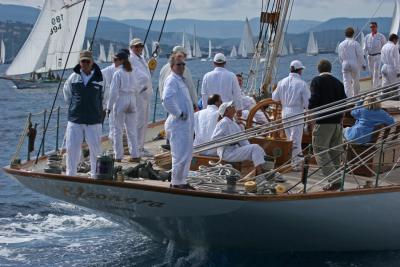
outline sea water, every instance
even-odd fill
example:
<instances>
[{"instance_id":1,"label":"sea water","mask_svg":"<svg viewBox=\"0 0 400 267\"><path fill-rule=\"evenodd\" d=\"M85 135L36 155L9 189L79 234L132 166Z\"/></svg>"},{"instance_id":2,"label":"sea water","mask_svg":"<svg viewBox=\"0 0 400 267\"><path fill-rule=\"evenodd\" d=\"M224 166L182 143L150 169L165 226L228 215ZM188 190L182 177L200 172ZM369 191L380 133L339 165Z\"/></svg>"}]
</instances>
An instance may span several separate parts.
<instances>
[{"instance_id":1,"label":"sea water","mask_svg":"<svg viewBox=\"0 0 400 267\"><path fill-rule=\"evenodd\" d=\"M126 228L108 220L91 211L38 194L26 188L3 173L0 173L0 266L400 266L400 253L396 251L347 253L253 253L249 251L231 251L223 248L210 250L206 247L197 248L177 249L173 242L166 241L162 243L155 242L135 228ZM36 113L44 109L49 109L56 93L56 89L42 89L18 90L12 87L11 82L0 79L0 166L8 165L11 157L15 151L28 112ZM278 79L285 77L288 73L290 60L300 59L306 67L302 78L309 82L317 73L316 64L323 57L335 62L332 73L341 79L340 68L335 55L326 54L313 57L301 55L279 58ZM212 62L208 61L193 60L188 62L196 87L199 82L199 91L202 76L212 69ZM248 74L250 59L229 60L226 67L233 72ZM156 120L166 117L159 100L156 103ZM161 66L166 63L166 59L161 59L154 75L154 89L157 88L158 73ZM49 134L49 140L45 145L46 150L54 148L54 132ZM39 132L43 124L42 115L36 115L33 121L38 124ZM57 99L56 105L65 106L61 92ZM25 145L20 152L23 159L27 153ZM155 94L154 93L150 115L154 112ZM8 65L0 65L0 73L4 72ZM289 244L292 238L283 234ZM65 124L65 115L61 115L61 121ZM260 231L274 231L274 229L260 229Z\"/></svg>"}]
</instances>

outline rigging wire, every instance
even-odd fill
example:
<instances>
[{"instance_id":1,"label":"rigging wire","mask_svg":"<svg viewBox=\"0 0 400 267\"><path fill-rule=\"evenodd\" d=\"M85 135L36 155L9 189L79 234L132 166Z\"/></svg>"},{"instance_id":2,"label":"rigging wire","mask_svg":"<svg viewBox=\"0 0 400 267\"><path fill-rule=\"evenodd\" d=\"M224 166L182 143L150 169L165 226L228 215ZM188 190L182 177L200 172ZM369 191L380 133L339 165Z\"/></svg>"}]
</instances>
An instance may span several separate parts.
<instances>
[{"instance_id":1,"label":"rigging wire","mask_svg":"<svg viewBox=\"0 0 400 267\"><path fill-rule=\"evenodd\" d=\"M56 102L61 86L62 81L67 67L68 62L73 46L76 37L80 24L82 16L86 6L87 0L84 0L83 6L80 14L74 34L71 43L67 57L64 66L58 86L52 105L50 111L46 124L43 131L43 136L41 140L40 146L37 154L35 164L37 164L39 159L40 152L44 144L44 141L45 137L49 124ZM103 0L103 2L104 4L104 0Z\"/></svg>"},{"instance_id":2,"label":"rigging wire","mask_svg":"<svg viewBox=\"0 0 400 267\"><path fill-rule=\"evenodd\" d=\"M102 4L99 12L98 19L97 17L95 28L93 33L92 36L89 48L89 49L87 50L92 51L93 43L95 38L95 34L96 36L98 26L102 12L105 0L102 0Z\"/></svg>"},{"instance_id":3,"label":"rigging wire","mask_svg":"<svg viewBox=\"0 0 400 267\"><path fill-rule=\"evenodd\" d=\"M160 42L164 29L165 25L169 12L172 0L169 0L169 3L167 9L160 32L157 42L157 44L154 51L152 51L152 55L155 59L158 55L158 54L160 47Z\"/></svg>"},{"instance_id":4,"label":"rigging wire","mask_svg":"<svg viewBox=\"0 0 400 267\"><path fill-rule=\"evenodd\" d=\"M154 18L156 12L158 7L159 1L160 0L157 0L156 6L155 7L153 11L152 17L149 24L145 37L143 43L145 45L150 31Z\"/></svg>"}]
</instances>

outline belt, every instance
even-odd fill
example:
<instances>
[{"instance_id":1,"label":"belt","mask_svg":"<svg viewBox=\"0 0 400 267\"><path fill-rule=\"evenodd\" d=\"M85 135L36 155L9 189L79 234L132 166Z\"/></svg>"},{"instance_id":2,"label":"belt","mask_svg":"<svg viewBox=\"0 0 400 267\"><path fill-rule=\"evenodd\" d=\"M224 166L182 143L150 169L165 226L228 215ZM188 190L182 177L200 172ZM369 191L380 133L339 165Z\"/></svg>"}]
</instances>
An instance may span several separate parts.
<instances>
[{"instance_id":1,"label":"belt","mask_svg":"<svg viewBox=\"0 0 400 267\"><path fill-rule=\"evenodd\" d=\"M369 54L369 56L374 56L382 54L379 52L380 53Z\"/></svg>"}]
</instances>

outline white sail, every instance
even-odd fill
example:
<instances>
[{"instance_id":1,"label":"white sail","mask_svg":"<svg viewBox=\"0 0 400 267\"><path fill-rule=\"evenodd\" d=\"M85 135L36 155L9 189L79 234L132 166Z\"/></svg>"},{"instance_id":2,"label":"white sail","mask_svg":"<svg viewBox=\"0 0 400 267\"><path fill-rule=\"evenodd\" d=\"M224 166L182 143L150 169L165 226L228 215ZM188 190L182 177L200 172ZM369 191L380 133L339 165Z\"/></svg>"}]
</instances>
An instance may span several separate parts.
<instances>
[{"instance_id":1,"label":"white sail","mask_svg":"<svg viewBox=\"0 0 400 267\"><path fill-rule=\"evenodd\" d=\"M311 55L314 56L318 54L318 45L316 39L315 40L313 32L310 32L308 41L307 50L307 55Z\"/></svg>"},{"instance_id":2,"label":"white sail","mask_svg":"<svg viewBox=\"0 0 400 267\"><path fill-rule=\"evenodd\" d=\"M64 68L73 37L84 1L82 0L46 0L35 24L31 32L23 46L6 72L7 75L17 75L35 72L45 72L49 70L59 70ZM89 5L89 1L87 1L72 49L68 62L67 68L72 68L79 62L79 54L82 48L87 24Z\"/></svg>"},{"instance_id":3,"label":"white sail","mask_svg":"<svg viewBox=\"0 0 400 267\"><path fill-rule=\"evenodd\" d=\"M278 52L278 56L282 56L280 57L287 56L288 54L288 50L285 44L285 41L283 37L281 40L281 41Z\"/></svg>"},{"instance_id":4,"label":"white sail","mask_svg":"<svg viewBox=\"0 0 400 267\"><path fill-rule=\"evenodd\" d=\"M186 32L183 32L182 41L182 45L184 48L186 52L186 57L187 59L191 59L192 57L192 52L190 43L188 39L186 38L185 33Z\"/></svg>"},{"instance_id":5,"label":"white sail","mask_svg":"<svg viewBox=\"0 0 400 267\"><path fill-rule=\"evenodd\" d=\"M288 52L290 55L294 54L294 51L292 43L289 41L289 47Z\"/></svg>"},{"instance_id":6,"label":"white sail","mask_svg":"<svg viewBox=\"0 0 400 267\"><path fill-rule=\"evenodd\" d=\"M230 56L232 58L236 58L237 56L237 50L235 46L233 46L231 51Z\"/></svg>"},{"instance_id":7,"label":"white sail","mask_svg":"<svg viewBox=\"0 0 400 267\"><path fill-rule=\"evenodd\" d=\"M98 60L99 63L103 63L107 61L105 50L105 49L103 44L100 44L100 50Z\"/></svg>"},{"instance_id":8,"label":"white sail","mask_svg":"<svg viewBox=\"0 0 400 267\"><path fill-rule=\"evenodd\" d=\"M395 0L395 5L392 18L392 22L390 30L390 34L395 33L393 34L397 34L399 29L400 21L400 0Z\"/></svg>"},{"instance_id":9,"label":"white sail","mask_svg":"<svg viewBox=\"0 0 400 267\"><path fill-rule=\"evenodd\" d=\"M195 56L195 57L200 58L202 57L202 53L198 42L196 39L195 46L195 50L194 48Z\"/></svg>"},{"instance_id":10,"label":"white sail","mask_svg":"<svg viewBox=\"0 0 400 267\"><path fill-rule=\"evenodd\" d=\"M113 57L115 54L114 48L112 43L110 42L109 50L108 51L107 62L113 62Z\"/></svg>"},{"instance_id":11,"label":"white sail","mask_svg":"<svg viewBox=\"0 0 400 267\"><path fill-rule=\"evenodd\" d=\"M5 45L3 39L1 40L0 49L0 64L4 64L5 62Z\"/></svg>"},{"instance_id":12,"label":"white sail","mask_svg":"<svg viewBox=\"0 0 400 267\"><path fill-rule=\"evenodd\" d=\"M210 39L209 41L209 45L208 54L208 58L211 59L212 55L212 44Z\"/></svg>"},{"instance_id":13,"label":"white sail","mask_svg":"<svg viewBox=\"0 0 400 267\"><path fill-rule=\"evenodd\" d=\"M254 47L253 36L248 19L246 16L246 18L244 28L242 36L239 47L239 53L242 57L246 58L250 54L254 54Z\"/></svg>"}]
</instances>

